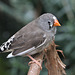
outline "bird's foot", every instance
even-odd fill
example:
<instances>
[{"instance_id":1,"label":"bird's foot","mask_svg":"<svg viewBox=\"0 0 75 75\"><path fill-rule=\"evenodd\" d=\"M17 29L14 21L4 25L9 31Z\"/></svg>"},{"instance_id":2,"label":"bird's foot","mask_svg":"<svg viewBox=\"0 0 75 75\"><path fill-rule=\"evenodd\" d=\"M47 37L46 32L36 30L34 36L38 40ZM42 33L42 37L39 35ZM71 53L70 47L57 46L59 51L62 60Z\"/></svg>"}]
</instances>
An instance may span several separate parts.
<instances>
[{"instance_id":1,"label":"bird's foot","mask_svg":"<svg viewBox=\"0 0 75 75\"><path fill-rule=\"evenodd\" d=\"M33 63L36 63L40 68L42 71L42 67L40 63L39 64L40 58L39 60L35 60L34 58L29 55L25 55L27 56L33 61L31 61L27 64L29 65Z\"/></svg>"}]
</instances>

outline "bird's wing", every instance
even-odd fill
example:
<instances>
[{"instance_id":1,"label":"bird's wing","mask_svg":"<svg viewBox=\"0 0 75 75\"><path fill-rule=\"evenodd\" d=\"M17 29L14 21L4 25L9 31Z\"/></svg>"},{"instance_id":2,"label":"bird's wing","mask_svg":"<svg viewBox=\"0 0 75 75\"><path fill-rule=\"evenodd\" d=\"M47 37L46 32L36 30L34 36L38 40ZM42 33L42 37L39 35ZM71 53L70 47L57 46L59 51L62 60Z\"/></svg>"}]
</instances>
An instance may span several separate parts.
<instances>
[{"instance_id":1,"label":"bird's wing","mask_svg":"<svg viewBox=\"0 0 75 75\"><path fill-rule=\"evenodd\" d=\"M13 50L12 53L14 55L18 55L20 53L24 52L24 54L25 54L32 51L37 47L41 47L39 46L45 41L46 37L43 35L45 35L43 31L37 27L34 27L34 28L30 26L28 29L28 26L26 30L26 27L23 28L18 32L14 35L13 41L12 41L10 46L9 49L12 50ZM37 30L37 28L38 28L38 29Z\"/></svg>"},{"instance_id":2,"label":"bird's wing","mask_svg":"<svg viewBox=\"0 0 75 75\"><path fill-rule=\"evenodd\" d=\"M31 50L30 53L33 49L34 47L34 49L40 45L45 41L45 37L42 36L45 35L41 33L37 34L37 32L35 35L31 34L27 34L29 35L24 38L27 38L23 40L22 38L22 42L20 38L19 37L19 41L18 39L16 40L14 40L13 45L12 43L10 48L14 50L13 53L13 55L15 55L22 52L30 49ZM17 42L18 41L18 44ZM27 52L26 51L26 53L27 53Z\"/></svg>"}]
</instances>

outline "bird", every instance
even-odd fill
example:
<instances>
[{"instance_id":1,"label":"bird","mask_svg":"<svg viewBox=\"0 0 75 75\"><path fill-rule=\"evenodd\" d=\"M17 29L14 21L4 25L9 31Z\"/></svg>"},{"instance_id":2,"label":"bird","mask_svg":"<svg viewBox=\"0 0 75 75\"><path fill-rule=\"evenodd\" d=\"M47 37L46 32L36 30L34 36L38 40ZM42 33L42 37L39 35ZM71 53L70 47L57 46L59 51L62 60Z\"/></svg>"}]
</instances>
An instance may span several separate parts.
<instances>
[{"instance_id":1,"label":"bird","mask_svg":"<svg viewBox=\"0 0 75 75\"><path fill-rule=\"evenodd\" d=\"M61 26L57 18L53 14L49 13L45 13L43 14L39 17L34 20L26 25L17 32L5 42L0 46L0 53L9 52L11 53L9 54L8 54L7 58L9 58L17 56L27 56L29 57L37 63L34 59L34 58L31 57L31 55L35 55L34 54L42 52L42 51L50 45L52 41L55 37L56 31L57 30L56 26Z\"/></svg>"}]
</instances>

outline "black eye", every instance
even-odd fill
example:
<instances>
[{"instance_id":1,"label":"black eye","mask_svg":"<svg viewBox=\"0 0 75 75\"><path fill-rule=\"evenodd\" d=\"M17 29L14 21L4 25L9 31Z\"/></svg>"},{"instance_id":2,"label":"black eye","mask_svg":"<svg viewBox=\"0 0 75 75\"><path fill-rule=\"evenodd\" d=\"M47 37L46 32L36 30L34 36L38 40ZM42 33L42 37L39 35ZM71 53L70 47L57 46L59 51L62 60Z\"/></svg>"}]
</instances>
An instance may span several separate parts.
<instances>
[{"instance_id":1,"label":"black eye","mask_svg":"<svg viewBox=\"0 0 75 75\"><path fill-rule=\"evenodd\" d=\"M50 21L48 21L49 26L50 25Z\"/></svg>"},{"instance_id":2,"label":"black eye","mask_svg":"<svg viewBox=\"0 0 75 75\"><path fill-rule=\"evenodd\" d=\"M51 25L50 27L51 22L49 21L48 20L49 29L51 29Z\"/></svg>"}]
</instances>

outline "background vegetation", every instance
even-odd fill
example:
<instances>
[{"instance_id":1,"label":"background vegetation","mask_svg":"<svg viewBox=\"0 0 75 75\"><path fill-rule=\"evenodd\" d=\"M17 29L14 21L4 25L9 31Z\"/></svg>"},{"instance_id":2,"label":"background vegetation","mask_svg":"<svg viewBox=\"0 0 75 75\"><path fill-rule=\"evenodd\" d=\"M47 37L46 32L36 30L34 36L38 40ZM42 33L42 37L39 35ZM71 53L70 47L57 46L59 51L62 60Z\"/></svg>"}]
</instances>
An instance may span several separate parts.
<instances>
[{"instance_id":1,"label":"background vegetation","mask_svg":"<svg viewBox=\"0 0 75 75\"><path fill-rule=\"evenodd\" d=\"M61 58L63 61L67 66L65 70L66 70L67 75L75 75L75 49L74 51L75 47L75 0L0 0L0 44L4 42L5 41L16 32L25 25L36 18L40 15L44 13L48 13L49 12L54 14L55 15L56 15L62 26L63 27L58 27L58 29L56 37L56 44L60 45L59 49L62 49L65 55L65 60L59 52L59 54ZM30 59L21 57L19 57L8 59L4 57L6 57L8 53L3 53L5 54L0 54L0 75L27 75L28 69L28 63ZM42 70L40 75L47 75L47 71L44 65L43 66L43 70Z\"/></svg>"}]
</instances>

